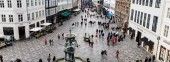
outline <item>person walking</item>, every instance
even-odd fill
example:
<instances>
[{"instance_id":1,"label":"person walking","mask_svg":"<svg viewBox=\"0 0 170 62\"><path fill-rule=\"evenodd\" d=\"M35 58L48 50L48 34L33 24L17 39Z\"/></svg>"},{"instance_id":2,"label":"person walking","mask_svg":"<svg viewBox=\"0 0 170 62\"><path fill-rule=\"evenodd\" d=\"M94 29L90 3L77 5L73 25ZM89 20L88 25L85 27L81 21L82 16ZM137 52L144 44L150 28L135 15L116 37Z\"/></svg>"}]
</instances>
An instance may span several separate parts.
<instances>
[{"instance_id":1,"label":"person walking","mask_svg":"<svg viewBox=\"0 0 170 62\"><path fill-rule=\"evenodd\" d=\"M146 62L148 62L148 58L146 56L145 61Z\"/></svg>"},{"instance_id":2,"label":"person walking","mask_svg":"<svg viewBox=\"0 0 170 62\"><path fill-rule=\"evenodd\" d=\"M104 50L104 53L107 57L107 52L108 51Z\"/></svg>"},{"instance_id":3,"label":"person walking","mask_svg":"<svg viewBox=\"0 0 170 62\"><path fill-rule=\"evenodd\" d=\"M47 45L47 39L45 39L45 45Z\"/></svg>"},{"instance_id":4,"label":"person walking","mask_svg":"<svg viewBox=\"0 0 170 62\"><path fill-rule=\"evenodd\" d=\"M152 56L152 61L154 62L155 60L155 55Z\"/></svg>"},{"instance_id":5,"label":"person walking","mask_svg":"<svg viewBox=\"0 0 170 62\"><path fill-rule=\"evenodd\" d=\"M102 49L101 54L102 58L103 57L104 51Z\"/></svg>"},{"instance_id":6,"label":"person walking","mask_svg":"<svg viewBox=\"0 0 170 62\"><path fill-rule=\"evenodd\" d=\"M151 60L151 56L148 60L148 62L151 62L152 58Z\"/></svg>"},{"instance_id":7,"label":"person walking","mask_svg":"<svg viewBox=\"0 0 170 62\"><path fill-rule=\"evenodd\" d=\"M64 33L62 33L62 39L64 39Z\"/></svg>"},{"instance_id":8,"label":"person walking","mask_svg":"<svg viewBox=\"0 0 170 62\"><path fill-rule=\"evenodd\" d=\"M93 47L94 42L92 40L91 45L92 49Z\"/></svg>"},{"instance_id":9,"label":"person walking","mask_svg":"<svg viewBox=\"0 0 170 62\"><path fill-rule=\"evenodd\" d=\"M56 57L54 55L53 60L53 62L57 61L56 60Z\"/></svg>"},{"instance_id":10,"label":"person walking","mask_svg":"<svg viewBox=\"0 0 170 62\"><path fill-rule=\"evenodd\" d=\"M87 62L90 62L90 60L91 59L87 58Z\"/></svg>"},{"instance_id":11,"label":"person walking","mask_svg":"<svg viewBox=\"0 0 170 62\"><path fill-rule=\"evenodd\" d=\"M119 51L117 49L116 54L116 58L119 59Z\"/></svg>"},{"instance_id":12,"label":"person walking","mask_svg":"<svg viewBox=\"0 0 170 62\"><path fill-rule=\"evenodd\" d=\"M58 33L58 41L60 39L60 35Z\"/></svg>"},{"instance_id":13,"label":"person walking","mask_svg":"<svg viewBox=\"0 0 170 62\"><path fill-rule=\"evenodd\" d=\"M50 53L47 59L48 62L50 62L51 58L51 57Z\"/></svg>"},{"instance_id":14,"label":"person walking","mask_svg":"<svg viewBox=\"0 0 170 62\"><path fill-rule=\"evenodd\" d=\"M49 43L51 47L52 45L52 43L51 45L52 41L50 38Z\"/></svg>"},{"instance_id":15,"label":"person walking","mask_svg":"<svg viewBox=\"0 0 170 62\"><path fill-rule=\"evenodd\" d=\"M0 55L0 61L3 62L3 57L4 56Z\"/></svg>"},{"instance_id":16,"label":"person walking","mask_svg":"<svg viewBox=\"0 0 170 62\"><path fill-rule=\"evenodd\" d=\"M39 62L43 62L42 59L39 59Z\"/></svg>"}]
</instances>

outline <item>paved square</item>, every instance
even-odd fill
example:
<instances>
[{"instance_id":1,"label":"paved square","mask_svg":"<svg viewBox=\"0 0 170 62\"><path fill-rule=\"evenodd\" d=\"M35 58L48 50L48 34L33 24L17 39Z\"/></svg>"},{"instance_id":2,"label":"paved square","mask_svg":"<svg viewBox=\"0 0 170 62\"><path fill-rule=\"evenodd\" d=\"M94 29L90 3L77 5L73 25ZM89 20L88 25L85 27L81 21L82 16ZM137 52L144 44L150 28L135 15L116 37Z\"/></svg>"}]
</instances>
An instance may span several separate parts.
<instances>
[{"instance_id":1,"label":"paved square","mask_svg":"<svg viewBox=\"0 0 170 62\"><path fill-rule=\"evenodd\" d=\"M57 37L58 34L67 33L68 33L70 28L72 28L72 33L75 33L76 35L76 40L77 40L79 45L81 45L77 48L76 49L75 55L76 57L80 57L85 60L87 59L85 58L90 58L91 62L118 62L118 61L115 56L116 56L116 50L119 50L120 52L120 57L119 62L133 62L136 60L141 59L143 60L146 56L150 55L142 49L137 47L137 43L133 40L130 40L128 36L127 36L123 42L119 42L111 46L107 46L106 37L108 35L105 35L104 39L95 38L93 39L94 43L94 47L93 48L89 47L88 43L87 43L83 41L83 37L85 32L88 33L95 35L96 29L103 29L102 27L97 25L97 23L92 26L88 24L86 28L84 24L81 28L80 23L78 27L71 27L71 24L74 22L81 21L81 15L82 15L86 14L81 12L79 15L75 16L74 16L69 20L65 21L63 26L58 27L58 25L56 25L57 27L57 29L52 33L45 36L41 37L38 39L33 39L21 41L13 42L13 46L8 47L0 50L0 55L3 55L4 57L5 62L10 62L11 60L13 61L17 58L21 59L24 62L28 62L26 61L33 62L38 62L38 61L41 57L43 60L43 62L47 62L47 59L49 52L53 57L55 54L56 58L60 58L64 57L64 46L65 40L58 40ZM107 19L98 18L94 17L90 17L92 18L88 18L88 22L90 20L95 21L99 21L104 22L109 20ZM48 42L48 45L44 45L44 41L46 37L47 40L52 39L54 40L54 46L50 46ZM107 53L109 55L104 58L102 58L100 53L101 53L102 50L107 50ZM104 30L104 33L106 34L111 30ZM117 26L114 24L110 25L113 26Z\"/></svg>"}]
</instances>

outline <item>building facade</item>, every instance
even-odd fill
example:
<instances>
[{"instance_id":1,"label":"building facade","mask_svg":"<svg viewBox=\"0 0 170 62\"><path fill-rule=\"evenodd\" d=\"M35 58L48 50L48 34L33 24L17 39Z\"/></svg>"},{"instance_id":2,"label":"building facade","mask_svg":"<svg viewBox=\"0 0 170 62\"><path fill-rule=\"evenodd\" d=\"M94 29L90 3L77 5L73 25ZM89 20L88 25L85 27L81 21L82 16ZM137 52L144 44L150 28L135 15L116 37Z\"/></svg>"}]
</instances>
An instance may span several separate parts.
<instances>
[{"instance_id":1,"label":"building facade","mask_svg":"<svg viewBox=\"0 0 170 62\"><path fill-rule=\"evenodd\" d=\"M44 0L46 1L45 4L46 17L46 21L51 23L55 23L58 22L57 19L57 13L59 9L58 6L58 1L60 0Z\"/></svg>"},{"instance_id":2,"label":"building facade","mask_svg":"<svg viewBox=\"0 0 170 62\"><path fill-rule=\"evenodd\" d=\"M164 8L163 8L162 23L160 31L161 29L161 32L160 35L161 33L160 38L158 44L157 48L158 47L157 55L156 55L159 62L170 62L170 1L166 0L164 4L165 4Z\"/></svg>"},{"instance_id":3,"label":"building facade","mask_svg":"<svg viewBox=\"0 0 170 62\"><path fill-rule=\"evenodd\" d=\"M46 22L45 15L45 0L1 0L0 3L1 3L0 8L0 35L10 36L10 40L11 39L19 40L23 38L29 38L30 36L30 32L28 31L32 28L40 26L40 24Z\"/></svg>"},{"instance_id":4,"label":"building facade","mask_svg":"<svg viewBox=\"0 0 170 62\"><path fill-rule=\"evenodd\" d=\"M166 1L163 0L132 0L131 3L130 11L129 24L128 23L129 29L129 34L133 40L134 38L139 45L140 45L147 51L151 54L154 55L156 55L158 48L157 48L160 37L159 36L161 31L162 17L163 15L162 14L164 6L164 2Z\"/></svg>"},{"instance_id":5,"label":"building facade","mask_svg":"<svg viewBox=\"0 0 170 62\"><path fill-rule=\"evenodd\" d=\"M124 26L123 25L123 23L128 22L129 18L130 6L131 2L130 4L131 0L116 0L115 13L115 17L114 22L117 22L118 23L118 27Z\"/></svg>"}]
</instances>

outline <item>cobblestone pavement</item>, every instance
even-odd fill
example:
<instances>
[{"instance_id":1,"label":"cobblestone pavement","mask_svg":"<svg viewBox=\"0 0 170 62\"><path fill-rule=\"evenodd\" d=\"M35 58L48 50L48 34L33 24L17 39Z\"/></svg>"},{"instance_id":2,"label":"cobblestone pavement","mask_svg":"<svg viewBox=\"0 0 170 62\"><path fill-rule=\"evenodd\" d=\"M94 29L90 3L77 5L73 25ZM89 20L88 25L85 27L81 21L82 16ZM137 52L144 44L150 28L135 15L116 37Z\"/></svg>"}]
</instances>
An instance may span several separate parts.
<instances>
[{"instance_id":1,"label":"cobblestone pavement","mask_svg":"<svg viewBox=\"0 0 170 62\"><path fill-rule=\"evenodd\" d=\"M57 39L57 35L63 33L68 33L70 28L72 29L72 33L75 33L77 37L76 38L77 41L80 46L77 48L76 49L75 55L76 57L80 57L85 60L87 59L85 58L90 58L91 62L118 62L118 61L115 56L116 50L119 50L120 52L120 57L119 62L133 62L138 59L143 59L147 56L150 55L142 49L137 47L137 43L133 40L130 40L129 37L125 37L127 38L122 42L119 42L114 45L110 46L107 46L106 37L105 35L104 39L95 38L93 39L94 43L94 47L93 48L89 47L88 43L84 42L83 40L83 36L85 32L92 34L95 34L96 29L104 29L102 28L96 24L92 26L89 25L88 24L86 28L85 25L76 27L71 27L71 24L76 21L81 21L81 15L85 14L86 13L81 13L78 15L73 17L69 20L68 20L63 23L65 25L58 27L57 25L57 29L52 33L45 36L41 37L38 39L33 39L21 41L15 42L13 42L13 46L1 49L0 51L0 55L3 55L4 57L5 62L9 62L12 60L16 60L14 59L19 58L24 62L28 62L26 61L33 62L38 62L38 59L42 58L44 62L47 62L47 59L49 52L53 57L55 54L56 58L60 58L64 57L64 51L63 53L65 40ZM50 46L48 42L48 45L44 45L44 41L46 37L47 41L49 39L53 39L54 41L54 46ZM103 21L108 21L108 19L104 19L93 17L92 18L88 18L88 20L96 21L100 21L105 22ZM109 55L104 58L102 58L100 53L101 53L102 50L107 50L107 53ZM104 30L105 33L109 32L111 30ZM115 26L115 24L111 25L114 26Z\"/></svg>"}]
</instances>

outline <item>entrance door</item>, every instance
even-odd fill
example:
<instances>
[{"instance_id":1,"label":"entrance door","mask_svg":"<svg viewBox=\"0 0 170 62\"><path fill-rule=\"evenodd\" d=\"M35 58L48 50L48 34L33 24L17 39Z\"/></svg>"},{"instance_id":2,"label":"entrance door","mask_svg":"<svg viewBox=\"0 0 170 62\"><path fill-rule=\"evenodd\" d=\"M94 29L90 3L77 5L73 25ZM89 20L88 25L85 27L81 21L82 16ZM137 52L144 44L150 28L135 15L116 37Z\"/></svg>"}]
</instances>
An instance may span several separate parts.
<instances>
[{"instance_id":1,"label":"entrance door","mask_svg":"<svg viewBox=\"0 0 170 62\"><path fill-rule=\"evenodd\" d=\"M20 28L19 26L19 36L20 40L25 39L26 38L25 33L25 26L21 26Z\"/></svg>"},{"instance_id":2,"label":"entrance door","mask_svg":"<svg viewBox=\"0 0 170 62\"><path fill-rule=\"evenodd\" d=\"M138 31L136 39L136 42L140 42L141 34L142 33Z\"/></svg>"}]
</instances>

